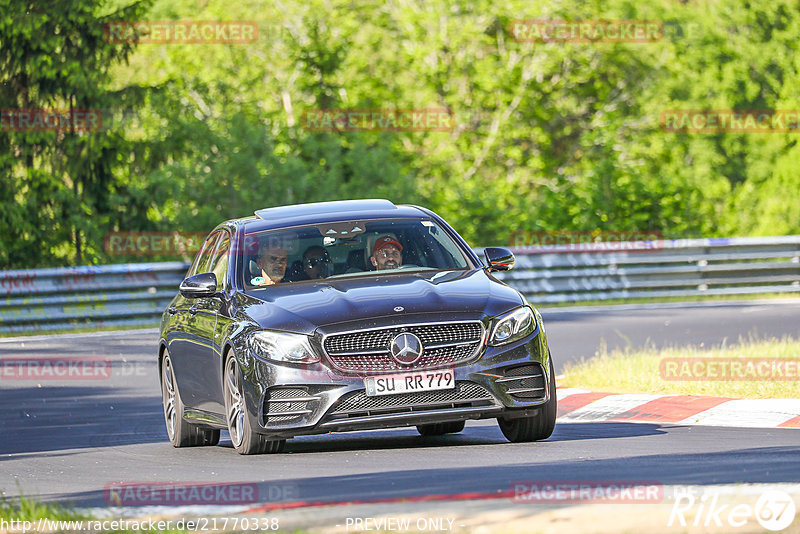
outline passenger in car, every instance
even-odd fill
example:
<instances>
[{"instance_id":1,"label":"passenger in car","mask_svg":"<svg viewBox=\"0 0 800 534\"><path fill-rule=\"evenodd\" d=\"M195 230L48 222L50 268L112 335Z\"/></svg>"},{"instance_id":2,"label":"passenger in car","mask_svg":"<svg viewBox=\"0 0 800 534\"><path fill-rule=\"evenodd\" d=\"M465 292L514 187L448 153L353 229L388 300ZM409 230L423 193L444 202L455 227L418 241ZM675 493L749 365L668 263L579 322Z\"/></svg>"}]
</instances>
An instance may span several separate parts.
<instances>
[{"instance_id":1,"label":"passenger in car","mask_svg":"<svg viewBox=\"0 0 800 534\"><path fill-rule=\"evenodd\" d=\"M373 246L372 253L370 257L370 261L377 270L395 269L402 265L402 253L403 247L395 238L389 235L385 235L378 238Z\"/></svg>"},{"instance_id":2,"label":"passenger in car","mask_svg":"<svg viewBox=\"0 0 800 534\"><path fill-rule=\"evenodd\" d=\"M298 281L325 278L330 275L332 266L330 257L326 249L323 246L315 245L307 248L303 254L302 259L293 263L286 277L289 281Z\"/></svg>"},{"instance_id":3,"label":"passenger in car","mask_svg":"<svg viewBox=\"0 0 800 534\"><path fill-rule=\"evenodd\" d=\"M251 280L252 285L272 285L281 282L285 282L285 276L287 261L287 251L283 246L266 246L260 249L256 263L261 270L261 276L256 277Z\"/></svg>"}]
</instances>

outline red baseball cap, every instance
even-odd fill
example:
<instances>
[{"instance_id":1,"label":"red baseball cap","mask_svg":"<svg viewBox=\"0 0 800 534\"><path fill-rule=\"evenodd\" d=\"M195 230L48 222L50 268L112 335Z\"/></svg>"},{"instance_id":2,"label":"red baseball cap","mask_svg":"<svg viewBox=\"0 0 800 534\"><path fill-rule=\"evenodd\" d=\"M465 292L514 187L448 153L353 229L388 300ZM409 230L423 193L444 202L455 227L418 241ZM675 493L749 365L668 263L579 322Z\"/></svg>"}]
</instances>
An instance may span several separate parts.
<instances>
[{"instance_id":1,"label":"red baseball cap","mask_svg":"<svg viewBox=\"0 0 800 534\"><path fill-rule=\"evenodd\" d=\"M373 246L372 253L372 257L381 249L387 246L392 245L397 247L400 251L404 250L402 246L396 239L389 235L385 235L378 238Z\"/></svg>"}]
</instances>

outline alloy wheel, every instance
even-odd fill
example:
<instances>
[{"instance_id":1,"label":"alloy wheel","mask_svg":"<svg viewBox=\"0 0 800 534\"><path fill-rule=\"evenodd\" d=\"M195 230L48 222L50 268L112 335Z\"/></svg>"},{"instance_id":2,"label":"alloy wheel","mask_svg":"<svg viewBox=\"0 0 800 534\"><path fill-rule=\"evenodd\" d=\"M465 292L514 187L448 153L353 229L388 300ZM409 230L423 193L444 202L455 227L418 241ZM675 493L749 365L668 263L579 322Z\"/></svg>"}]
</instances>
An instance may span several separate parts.
<instances>
[{"instance_id":1,"label":"alloy wheel","mask_svg":"<svg viewBox=\"0 0 800 534\"><path fill-rule=\"evenodd\" d=\"M163 375L162 379L164 400L164 412L166 425L170 440L174 437L175 433L177 416L175 407L176 403L176 396L171 361L170 357L167 355L164 360L163 365Z\"/></svg>"},{"instance_id":2,"label":"alloy wheel","mask_svg":"<svg viewBox=\"0 0 800 534\"><path fill-rule=\"evenodd\" d=\"M245 418L243 401L239 385L239 378L236 358L229 358L226 366L225 379L225 390L229 406L227 415L230 437L235 447L239 447L242 442L243 438L244 416Z\"/></svg>"}]
</instances>

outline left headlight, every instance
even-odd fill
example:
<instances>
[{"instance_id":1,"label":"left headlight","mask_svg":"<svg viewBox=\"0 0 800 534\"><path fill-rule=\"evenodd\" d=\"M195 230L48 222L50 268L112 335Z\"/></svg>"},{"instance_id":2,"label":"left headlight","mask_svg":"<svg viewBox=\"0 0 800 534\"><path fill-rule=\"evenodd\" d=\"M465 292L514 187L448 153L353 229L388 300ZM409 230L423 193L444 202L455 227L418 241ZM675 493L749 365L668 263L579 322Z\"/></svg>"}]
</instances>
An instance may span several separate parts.
<instances>
[{"instance_id":1,"label":"left headlight","mask_svg":"<svg viewBox=\"0 0 800 534\"><path fill-rule=\"evenodd\" d=\"M494 319L489 340L489 345L494 346L502 345L516 341L532 333L536 327L536 320L531 307L523 306Z\"/></svg>"},{"instance_id":2,"label":"left headlight","mask_svg":"<svg viewBox=\"0 0 800 534\"><path fill-rule=\"evenodd\" d=\"M315 355L309 343L308 337L304 335L267 331L259 331L250 336L250 348L261 358L278 362L293 363L315 363L321 360Z\"/></svg>"}]
</instances>

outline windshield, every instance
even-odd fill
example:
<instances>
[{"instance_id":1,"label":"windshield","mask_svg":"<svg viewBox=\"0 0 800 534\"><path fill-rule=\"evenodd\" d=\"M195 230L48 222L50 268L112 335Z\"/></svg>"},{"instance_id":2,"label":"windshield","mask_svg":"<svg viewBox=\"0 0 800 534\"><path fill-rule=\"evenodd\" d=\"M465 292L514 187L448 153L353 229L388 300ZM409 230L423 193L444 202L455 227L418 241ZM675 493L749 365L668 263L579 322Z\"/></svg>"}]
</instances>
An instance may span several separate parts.
<instances>
[{"instance_id":1,"label":"windshield","mask_svg":"<svg viewBox=\"0 0 800 534\"><path fill-rule=\"evenodd\" d=\"M244 265L240 272L244 273L243 288L254 289L271 285L335 278L341 278L419 271L466 269L468 265L466 258L454 241L432 220L409 220L344 221L247 234L244 249L249 252L241 256Z\"/></svg>"}]
</instances>

